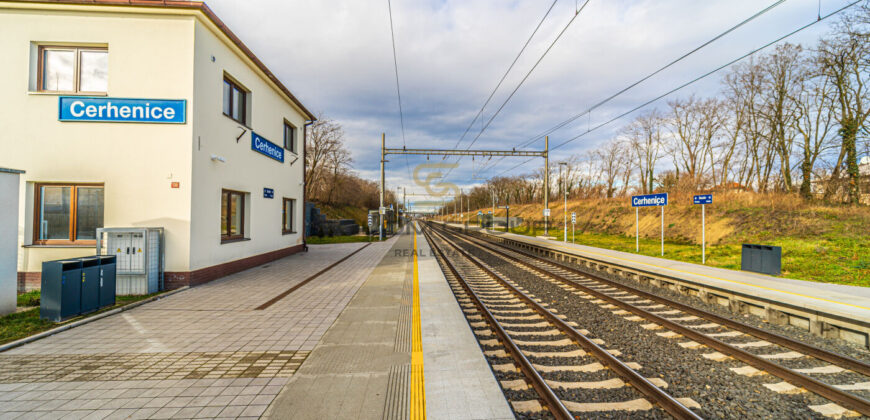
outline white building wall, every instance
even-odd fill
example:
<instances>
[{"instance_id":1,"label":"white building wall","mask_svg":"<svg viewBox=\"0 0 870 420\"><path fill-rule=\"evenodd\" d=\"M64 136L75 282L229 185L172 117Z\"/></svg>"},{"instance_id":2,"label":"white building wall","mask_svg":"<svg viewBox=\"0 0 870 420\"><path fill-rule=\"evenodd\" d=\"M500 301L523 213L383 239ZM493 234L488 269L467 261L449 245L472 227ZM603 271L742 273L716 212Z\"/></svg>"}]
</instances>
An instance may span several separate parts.
<instances>
[{"instance_id":1,"label":"white building wall","mask_svg":"<svg viewBox=\"0 0 870 420\"><path fill-rule=\"evenodd\" d=\"M193 98L194 10L187 15L170 15L157 8L125 8L121 14L118 8L88 5L72 6L0 2L0 50L4 51L5 63L0 69L0 151L0 166L26 170L18 227L24 246L18 266L19 271L40 272L41 261L93 254L94 247L28 247L33 236L33 182L84 182L105 183L104 225L108 227L144 226L162 226L166 228L166 271L187 271L189 267L190 218L192 124L190 107ZM108 97L183 99L188 101L188 123L183 125L169 124L71 122L58 122L58 95L33 92L36 43L108 45ZM180 182L180 189L169 188L172 181Z\"/></svg>"},{"instance_id":2,"label":"white building wall","mask_svg":"<svg viewBox=\"0 0 870 420\"><path fill-rule=\"evenodd\" d=\"M198 269L302 244L303 175L302 131L305 120L304 114L289 102L236 47L210 25L198 21L195 30L195 92L193 106L193 187L191 229L191 270ZM225 188L249 193L246 212L246 236L251 240L220 244L221 190ZM247 128L222 114L222 87L225 72L250 91L250 116ZM285 162L281 163L251 149L251 129L278 146L283 145L283 125L285 118L297 128L297 156L285 150ZM283 235L281 230L283 197L296 199L296 233ZM263 198L263 188L274 188L274 199ZM212 161L211 155L223 157L226 162Z\"/></svg>"}]
</instances>

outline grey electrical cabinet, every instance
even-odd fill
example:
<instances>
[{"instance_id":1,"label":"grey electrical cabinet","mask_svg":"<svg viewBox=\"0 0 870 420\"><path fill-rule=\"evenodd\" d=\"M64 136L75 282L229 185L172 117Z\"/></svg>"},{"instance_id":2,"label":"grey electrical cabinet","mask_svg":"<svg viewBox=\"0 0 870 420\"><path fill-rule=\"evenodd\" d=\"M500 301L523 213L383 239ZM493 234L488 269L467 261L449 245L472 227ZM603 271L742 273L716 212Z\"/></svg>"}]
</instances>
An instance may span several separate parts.
<instances>
[{"instance_id":1,"label":"grey electrical cabinet","mask_svg":"<svg viewBox=\"0 0 870 420\"><path fill-rule=\"evenodd\" d=\"M777 246L760 245L750 244L743 244L741 258L741 270L761 273L771 275L781 275L781 270L782 248Z\"/></svg>"},{"instance_id":2,"label":"grey electrical cabinet","mask_svg":"<svg viewBox=\"0 0 870 420\"><path fill-rule=\"evenodd\" d=\"M101 256L106 255L115 257L116 275L116 295L141 295L155 293L164 289L164 229L159 227L130 228L97 228L96 255Z\"/></svg>"},{"instance_id":3,"label":"grey electrical cabinet","mask_svg":"<svg viewBox=\"0 0 870 420\"><path fill-rule=\"evenodd\" d=\"M68 260L47 261L42 263L40 307L40 317L57 322L70 317L78 315L81 311L82 263L80 259L70 259Z\"/></svg>"},{"instance_id":4,"label":"grey electrical cabinet","mask_svg":"<svg viewBox=\"0 0 870 420\"><path fill-rule=\"evenodd\" d=\"M114 305L116 300L116 256L97 256L100 260L99 303L100 308Z\"/></svg>"}]
</instances>

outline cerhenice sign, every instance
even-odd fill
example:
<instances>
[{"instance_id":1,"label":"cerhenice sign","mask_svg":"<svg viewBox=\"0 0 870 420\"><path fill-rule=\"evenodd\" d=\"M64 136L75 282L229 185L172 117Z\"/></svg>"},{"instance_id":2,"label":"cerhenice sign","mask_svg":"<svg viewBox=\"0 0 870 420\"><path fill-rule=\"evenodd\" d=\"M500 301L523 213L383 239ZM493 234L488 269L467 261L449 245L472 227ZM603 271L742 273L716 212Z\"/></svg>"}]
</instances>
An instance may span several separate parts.
<instances>
[{"instance_id":1,"label":"cerhenice sign","mask_svg":"<svg viewBox=\"0 0 870 420\"><path fill-rule=\"evenodd\" d=\"M99 122L161 123L185 124L186 120L186 100L138 99L132 98L89 97L67 96L59 96L59 121Z\"/></svg>"},{"instance_id":2,"label":"cerhenice sign","mask_svg":"<svg viewBox=\"0 0 870 420\"><path fill-rule=\"evenodd\" d=\"M668 203L668 193L662 193L660 194L651 194L647 195L633 196L631 202L633 207L661 206L666 206Z\"/></svg>"},{"instance_id":3,"label":"cerhenice sign","mask_svg":"<svg viewBox=\"0 0 870 420\"><path fill-rule=\"evenodd\" d=\"M282 163L284 162L284 151L283 147L269 141L268 140L252 131L251 136L251 148L256 151Z\"/></svg>"}]
</instances>

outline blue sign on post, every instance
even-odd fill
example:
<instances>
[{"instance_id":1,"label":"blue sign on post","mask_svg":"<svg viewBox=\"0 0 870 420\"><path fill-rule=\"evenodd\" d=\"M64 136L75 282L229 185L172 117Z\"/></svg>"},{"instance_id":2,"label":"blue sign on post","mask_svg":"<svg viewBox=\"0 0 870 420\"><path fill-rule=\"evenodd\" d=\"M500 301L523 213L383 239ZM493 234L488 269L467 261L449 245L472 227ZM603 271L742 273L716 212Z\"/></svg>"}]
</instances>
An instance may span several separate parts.
<instances>
[{"instance_id":1,"label":"blue sign on post","mask_svg":"<svg viewBox=\"0 0 870 420\"><path fill-rule=\"evenodd\" d=\"M659 194L654 194L634 196L632 198L632 207L664 206L668 204L668 193L661 193Z\"/></svg>"},{"instance_id":2,"label":"blue sign on post","mask_svg":"<svg viewBox=\"0 0 870 420\"><path fill-rule=\"evenodd\" d=\"M708 194L706 195L695 195L693 198L693 202L695 205L712 204L713 200L713 198L712 194Z\"/></svg>"},{"instance_id":3,"label":"blue sign on post","mask_svg":"<svg viewBox=\"0 0 870 420\"><path fill-rule=\"evenodd\" d=\"M62 121L103 122L166 123L184 124L186 120L186 100L137 99L125 98L60 96L58 120Z\"/></svg>"},{"instance_id":4,"label":"blue sign on post","mask_svg":"<svg viewBox=\"0 0 870 420\"><path fill-rule=\"evenodd\" d=\"M256 151L282 163L284 162L284 151L283 147L269 141L268 140L252 131L251 134L251 148Z\"/></svg>"},{"instance_id":5,"label":"blue sign on post","mask_svg":"<svg viewBox=\"0 0 870 420\"><path fill-rule=\"evenodd\" d=\"M274 190L271 188L264 188L263 191L264 198L271 199L275 198L274 197Z\"/></svg>"}]
</instances>

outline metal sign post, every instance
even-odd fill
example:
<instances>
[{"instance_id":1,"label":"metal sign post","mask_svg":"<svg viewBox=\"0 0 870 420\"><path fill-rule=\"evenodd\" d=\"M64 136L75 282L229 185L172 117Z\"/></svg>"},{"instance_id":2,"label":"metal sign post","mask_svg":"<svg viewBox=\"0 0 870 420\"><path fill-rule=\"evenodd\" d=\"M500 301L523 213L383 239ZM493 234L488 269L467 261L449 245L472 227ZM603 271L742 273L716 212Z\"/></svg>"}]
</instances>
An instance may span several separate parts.
<instances>
[{"instance_id":1,"label":"metal sign post","mask_svg":"<svg viewBox=\"0 0 870 420\"><path fill-rule=\"evenodd\" d=\"M572 244L576 243L575 242L575 238L576 230L575 226L576 222L576 212L572 212L571 214L572 228Z\"/></svg>"},{"instance_id":2,"label":"metal sign post","mask_svg":"<svg viewBox=\"0 0 870 420\"><path fill-rule=\"evenodd\" d=\"M706 258L705 221L705 204L712 204L713 200L712 194L708 194L706 195L695 195L693 198L693 204L698 205L700 204L702 208L702 264L706 264Z\"/></svg>"},{"instance_id":3,"label":"metal sign post","mask_svg":"<svg viewBox=\"0 0 870 420\"><path fill-rule=\"evenodd\" d=\"M632 206L636 208L636 252L639 252L639 207L650 207L657 206L661 207L661 255L664 256L664 208L668 203L668 193L661 193L659 194L654 194L635 196L632 197Z\"/></svg>"},{"instance_id":4,"label":"metal sign post","mask_svg":"<svg viewBox=\"0 0 870 420\"><path fill-rule=\"evenodd\" d=\"M543 210L543 214L545 221L545 236L548 236L547 223L547 221L550 216L551 212L549 208L544 208Z\"/></svg>"}]
</instances>

